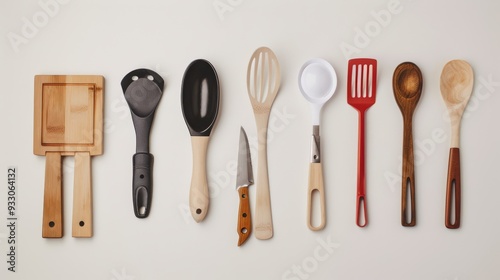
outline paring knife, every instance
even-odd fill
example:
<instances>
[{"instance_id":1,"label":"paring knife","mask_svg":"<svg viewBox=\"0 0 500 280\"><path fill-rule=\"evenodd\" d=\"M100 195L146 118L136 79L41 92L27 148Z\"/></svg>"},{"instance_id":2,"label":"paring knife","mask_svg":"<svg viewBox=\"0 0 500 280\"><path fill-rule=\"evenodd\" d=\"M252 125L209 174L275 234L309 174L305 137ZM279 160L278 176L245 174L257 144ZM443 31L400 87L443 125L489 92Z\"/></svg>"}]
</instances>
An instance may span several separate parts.
<instances>
[{"instance_id":1,"label":"paring knife","mask_svg":"<svg viewBox=\"0 0 500 280\"><path fill-rule=\"evenodd\" d=\"M239 202L238 221L237 230L239 237L238 246L242 245L247 240L250 235L252 228L251 215L250 208L248 187L254 183L252 167L251 158L248 140L245 130L241 126L240 133L237 174L236 186L239 196Z\"/></svg>"}]
</instances>

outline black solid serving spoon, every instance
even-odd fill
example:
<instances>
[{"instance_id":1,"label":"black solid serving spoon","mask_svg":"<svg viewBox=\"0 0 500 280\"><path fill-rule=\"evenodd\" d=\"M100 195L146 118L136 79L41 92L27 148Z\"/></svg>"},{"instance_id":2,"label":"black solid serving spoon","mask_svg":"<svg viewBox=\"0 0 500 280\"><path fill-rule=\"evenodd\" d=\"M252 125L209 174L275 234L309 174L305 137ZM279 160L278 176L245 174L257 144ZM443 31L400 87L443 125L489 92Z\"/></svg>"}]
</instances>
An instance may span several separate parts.
<instances>
[{"instance_id":1,"label":"black solid serving spoon","mask_svg":"<svg viewBox=\"0 0 500 280\"><path fill-rule=\"evenodd\" d=\"M130 108L133 122L136 134L136 152L133 157L133 202L135 215L139 218L144 218L148 216L150 211L152 198L153 182L153 178L152 174L154 157L149 152L149 137L155 111L163 93L164 81L156 72L146 69L138 69L129 73L122 79L121 84L125 98Z\"/></svg>"},{"instance_id":2,"label":"black solid serving spoon","mask_svg":"<svg viewBox=\"0 0 500 280\"><path fill-rule=\"evenodd\" d=\"M191 136L193 153L193 166L190 193L190 209L193 217L196 222L202 221L205 217L207 213L209 204L209 195L206 170L206 166L207 148L210 135L218 114L220 94L219 85L217 74L213 66L207 60L199 59L192 62L187 68L184 74L182 86L181 99L181 103L183 115Z\"/></svg>"}]
</instances>

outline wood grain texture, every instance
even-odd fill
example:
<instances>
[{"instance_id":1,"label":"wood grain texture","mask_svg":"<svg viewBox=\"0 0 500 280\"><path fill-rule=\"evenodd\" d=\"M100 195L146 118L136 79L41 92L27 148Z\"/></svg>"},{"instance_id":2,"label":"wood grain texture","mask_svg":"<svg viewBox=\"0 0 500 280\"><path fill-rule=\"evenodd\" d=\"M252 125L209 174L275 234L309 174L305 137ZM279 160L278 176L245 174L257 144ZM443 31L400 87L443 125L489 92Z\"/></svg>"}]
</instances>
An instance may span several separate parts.
<instances>
[{"instance_id":1,"label":"wood grain texture","mask_svg":"<svg viewBox=\"0 0 500 280\"><path fill-rule=\"evenodd\" d=\"M73 201L72 233L72 237L92 237L93 233L92 208L92 188L91 165L90 154L87 152L79 152L75 154L75 167L74 178Z\"/></svg>"},{"instance_id":2,"label":"wood grain texture","mask_svg":"<svg viewBox=\"0 0 500 280\"><path fill-rule=\"evenodd\" d=\"M209 193L207 179L206 165L207 151L209 140L209 136L192 136L191 139L192 143L193 161L193 167L191 181L190 194L189 198L191 214L195 221L199 222L203 221L207 214L209 206Z\"/></svg>"},{"instance_id":3,"label":"wood grain texture","mask_svg":"<svg viewBox=\"0 0 500 280\"><path fill-rule=\"evenodd\" d=\"M256 200L254 224L254 230L256 238L263 240L270 239L273 235L272 210L271 206L270 193L268 169L267 152L267 136L269 113L265 114L256 114L255 117L257 125L258 139L258 161L257 170L256 193Z\"/></svg>"},{"instance_id":4,"label":"wood grain texture","mask_svg":"<svg viewBox=\"0 0 500 280\"><path fill-rule=\"evenodd\" d=\"M404 124L403 148L402 173L402 188L401 211L401 224L406 227L415 226L416 224L416 206L415 187L414 156L413 142L412 129L412 123L413 122L409 121ZM409 222L407 217L409 216Z\"/></svg>"},{"instance_id":5,"label":"wood grain texture","mask_svg":"<svg viewBox=\"0 0 500 280\"><path fill-rule=\"evenodd\" d=\"M316 231L321 230L325 227L326 223L326 214L325 197L323 176L322 167L322 163L310 163L309 168L309 181L308 190L307 207L308 211L307 216L307 224L310 230ZM313 192L317 192L319 196L319 200L320 208L320 213L314 213L312 209L316 209L313 204ZM320 217L318 225L313 225L313 214L321 216Z\"/></svg>"},{"instance_id":6,"label":"wood grain texture","mask_svg":"<svg viewBox=\"0 0 500 280\"><path fill-rule=\"evenodd\" d=\"M248 187L241 187L238 189L239 199L238 222L237 226L237 230L239 237L238 246L240 246L247 240L251 233L252 229L252 221L250 208L249 195Z\"/></svg>"},{"instance_id":7,"label":"wood grain texture","mask_svg":"<svg viewBox=\"0 0 500 280\"><path fill-rule=\"evenodd\" d=\"M450 119L452 131L451 142L451 147L459 148L460 129L461 118L472 93L474 75L471 66L466 61L460 60L452 60L444 66L440 79L440 88L443 99L447 107Z\"/></svg>"},{"instance_id":8,"label":"wood grain texture","mask_svg":"<svg viewBox=\"0 0 500 280\"><path fill-rule=\"evenodd\" d=\"M440 88L443 99L447 107L451 125L451 146L449 158L448 177L446 189L445 224L446 228L456 229L460 227L461 179L459 148L460 144L460 131L461 119L471 95L473 86L474 75L471 67L466 61L460 60L452 60L446 64L443 68L440 79ZM455 222L452 221L452 211L454 210ZM452 210L452 202L456 204ZM451 195L454 191L454 196Z\"/></svg>"},{"instance_id":9,"label":"wood grain texture","mask_svg":"<svg viewBox=\"0 0 500 280\"><path fill-rule=\"evenodd\" d=\"M61 238L63 235L63 218L62 185L62 181L61 154L57 152L48 152L46 155L45 179L43 213L42 236L44 238Z\"/></svg>"},{"instance_id":10,"label":"wood grain texture","mask_svg":"<svg viewBox=\"0 0 500 280\"><path fill-rule=\"evenodd\" d=\"M415 197L416 191L414 164L413 135L413 114L422 94L423 80L421 72L417 65L411 62L403 62L395 70L393 76L393 90L395 99L401 111L403 118L403 124L404 130L403 134L402 165L402 177L401 216L401 224L404 226L416 226L416 201Z\"/></svg>"},{"instance_id":11,"label":"wood grain texture","mask_svg":"<svg viewBox=\"0 0 500 280\"><path fill-rule=\"evenodd\" d=\"M452 229L457 229L460 227L461 215L461 182L460 161L460 157L459 148L451 148L449 155L448 174L447 178L445 216L445 227ZM454 219L452 218L454 213Z\"/></svg>"},{"instance_id":12,"label":"wood grain texture","mask_svg":"<svg viewBox=\"0 0 500 280\"><path fill-rule=\"evenodd\" d=\"M42 230L42 237L62 237L62 205L61 156L75 156L75 174L73 216L73 237L92 237L92 210L91 173L90 156L103 154L103 104L104 78L100 76L37 75L35 79L34 126L34 135L33 150L35 155L47 155L44 200L44 214ZM79 225L83 222L83 226Z\"/></svg>"},{"instance_id":13,"label":"wood grain texture","mask_svg":"<svg viewBox=\"0 0 500 280\"><path fill-rule=\"evenodd\" d=\"M270 239L273 235L273 229L267 161L267 134L269 117L272 105L278 93L281 81L280 67L276 56L268 47L261 47L254 52L249 62L247 72L247 89L254 113L257 127L258 139L258 167L256 189L256 204L254 224L254 230L256 238L261 240Z\"/></svg>"},{"instance_id":14,"label":"wood grain texture","mask_svg":"<svg viewBox=\"0 0 500 280\"><path fill-rule=\"evenodd\" d=\"M54 75L37 75L35 80L34 125L34 154L43 155L50 151L59 151L63 156L72 155L76 152L88 152L92 155L100 155L103 151L103 86L104 80L102 76L76 76Z\"/></svg>"}]
</instances>

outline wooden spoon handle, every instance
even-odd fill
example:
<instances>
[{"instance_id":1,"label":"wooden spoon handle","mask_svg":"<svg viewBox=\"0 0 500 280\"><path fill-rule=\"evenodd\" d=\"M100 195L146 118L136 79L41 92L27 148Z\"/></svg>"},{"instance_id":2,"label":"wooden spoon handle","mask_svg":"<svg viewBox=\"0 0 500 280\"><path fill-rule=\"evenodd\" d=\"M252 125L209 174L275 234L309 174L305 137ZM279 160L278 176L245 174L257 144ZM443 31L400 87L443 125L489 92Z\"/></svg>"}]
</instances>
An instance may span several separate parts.
<instances>
[{"instance_id":1,"label":"wooden spoon handle","mask_svg":"<svg viewBox=\"0 0 500 280\"><path fill-rule=\"evenodd\" d=\"M461 195L461 189L460 166L460 157L459 148L451 148L449 156L448 175L447 181L446 196L445 221L446 228L455 229L460 228ZM455 217L454 222L452 216L454 210ZM454 203L454 209L451 208Z\"/></svg>"},{"instance_id":2,"label":"wooden spoon handle","mask_svg":"<svg viewBox=\"0 0 500 280\"><path fill-rule=\"evenodd\" d=\"M44 238L61 238L63 235L62 202L62 177L61 154L58 152L47 152L46 155L45 180L43 213L42 236Z\"/></svg>"},{"instance_id":3,"label":"wooden spoon handle","mask_svg":"<svg viewBox=\"0 0 500 280\"><path fill-rule=\"evenodd\" d=\"M73 194L73 206L72 229L72 237L92 237L93 233L92 208L92 191L91 168L91 160L89 152L76 152L75 156L74 189Z\"/></svg>"},{"instance_id":4,"label":"wooden spoon handle","mask_svg":"<svg viewBox=\"0 0 500 280\"><path fill-rule=\"evenodd\" d=\"M416 226L416 216L415 193L414 163L413 137L412 136L412 124L411 117L405 117L404 120L403 155L402 166L402 189L401 212L401 222L403 226ZM409 213L410 220L407 219ZM410 196L408 199L408 193ZM408 208L408 202L410 203ZM410 210L410 213L406 212Z\"/></svg>"},{"instance_id":5,"label":"wooden spoon handle","mask_svg":"<svg viewBox=\"0 0 500 280\"><path fill-rule=\"evenodd\" d=\"M248 187L241 187L238 189L239 197L238 224L237 229L239 237L238 246L242 245L248 238L252 230L251 213L250 208Z\"/></svg>"},{"instance_id":6,"label":"wooden spoon handle","mask_svg":"<svg viewBox=\"0 0 500 280\"><path fill-rule=\"evenodd\" d=\"M207 213L209 205L209 193L207 180L206 165L207 152L209 137L207 136L194 136L190 138L192 139L193 165L190 192L190 199L189 199L191 214L196 222L201 222L205 217Z\"/></svg>"},{"instance_id":7,"label":"wooden spoon handle","mask_svg":"<svg viewBox=\"0 0 500 280\"><path fill-rule=\"evenodd\" d=\"M256 238L262 240L270 239L273 235L272 209L271 208L270 193L268 172L267 151L267 126L269 115L267 114L256 114L258 137L258 164L256 190L256 201L254 225L254 230Z\"/></svg>"},{"instance_id":8,"label":"wooden spoon handle","mask_svg":"<svg viewBox=\"0 0 500 280\"><path fill-rule=\"evenodd\" d=\"M324 190L324 186L322 168L322 163L310 163L309 172L308 200L307 203L308 203L307 224L310 230L316 231L320 230L324 228L326 223L325 199ZM312 222L313 208L313 192L317 191L319 196L320 210L320 222L318 226L314 226ZM318 215L318 213L315 214Z\"/></svg>"}]
</instances>

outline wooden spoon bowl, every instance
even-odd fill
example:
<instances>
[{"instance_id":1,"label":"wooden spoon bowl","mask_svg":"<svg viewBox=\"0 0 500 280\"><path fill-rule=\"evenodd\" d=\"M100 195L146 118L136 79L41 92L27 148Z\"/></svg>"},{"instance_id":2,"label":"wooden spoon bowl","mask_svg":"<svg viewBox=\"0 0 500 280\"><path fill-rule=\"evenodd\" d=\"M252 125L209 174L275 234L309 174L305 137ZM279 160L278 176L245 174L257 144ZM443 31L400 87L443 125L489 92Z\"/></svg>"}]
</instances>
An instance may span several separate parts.
<instances>
[{"instance_id":1,"label":"wooden spoon bowl","mask_svg":"<svg viewBox=\"0 0 500 280\"><path fill-rule=\"evenodd\" d=\"M404 62L397 67L394 73L393 79L393 83L394 95L397 103L399 107L403 114L408 113L412 114L420 98L422 90L423 82L422 75L420 69L414 63L410 62Z\"/></svg>"}]
</instances>

